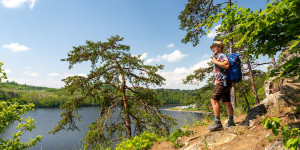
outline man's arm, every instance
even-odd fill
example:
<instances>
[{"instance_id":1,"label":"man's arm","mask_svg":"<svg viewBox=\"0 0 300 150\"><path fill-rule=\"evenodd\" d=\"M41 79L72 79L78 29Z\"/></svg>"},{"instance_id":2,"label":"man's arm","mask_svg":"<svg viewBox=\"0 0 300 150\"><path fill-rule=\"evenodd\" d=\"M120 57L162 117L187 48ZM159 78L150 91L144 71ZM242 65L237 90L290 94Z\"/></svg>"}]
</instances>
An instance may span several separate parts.
<instances>
[{"instance_id":1,"label":"man's arm","mask_svg":"<svg viewBox=\"0 0 300 150\"><path fill-rule=\"evenodd\" d=\"M219 62L217 59L213 58L212 63L213 63L224 69L229 69L230 67L228 60L222 61L224 62Z\"/></svg>"}]
</instances>

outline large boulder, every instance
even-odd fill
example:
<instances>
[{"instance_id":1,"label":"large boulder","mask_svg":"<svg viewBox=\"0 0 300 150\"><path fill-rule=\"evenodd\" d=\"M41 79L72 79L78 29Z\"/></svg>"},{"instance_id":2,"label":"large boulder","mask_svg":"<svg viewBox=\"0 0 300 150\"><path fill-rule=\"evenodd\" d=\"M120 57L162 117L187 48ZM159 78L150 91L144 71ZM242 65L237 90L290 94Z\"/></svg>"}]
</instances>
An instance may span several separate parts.
<instances>
[{"instance_id":1,"label":"large boulder","mask_svg":"<svg viewBox=\"0 0 300 150\"><path fill-rule=\"evenodd\" d=\"M259 104L253 107L249 110L248 111L243 125L249 126L250 125L251 126L250 122L256 122L254 121L258 116L262 116L266 115L270 117L273 117L277 115L284 107L288 106L292 108L299 107L300 105L300 83L295 79L291 79L293 78L287 79L283 78L279 79L274 77L267 81L265 85L266 98Z\"/></svg>"}]
</instances>

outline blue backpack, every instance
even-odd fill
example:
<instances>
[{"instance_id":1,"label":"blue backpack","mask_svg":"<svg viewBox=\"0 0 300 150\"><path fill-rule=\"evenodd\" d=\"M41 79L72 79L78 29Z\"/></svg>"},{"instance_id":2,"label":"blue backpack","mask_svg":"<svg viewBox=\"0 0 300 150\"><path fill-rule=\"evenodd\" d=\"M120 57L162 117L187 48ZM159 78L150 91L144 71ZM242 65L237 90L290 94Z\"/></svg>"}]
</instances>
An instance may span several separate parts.
<instances>
[{"instance_id":1,"label":"blue backpack","mask_svg":"<svg viewBox=\"0 0 300 150\"><path fill-rule=\"evenodd\" d=\"M229 61L230 67L228 70L228 74L226 74L227 76L226 75L226 80L230 81L234 83L240 82L242 80L241 63L240 58L239 60L239 55L235 53L230 53L232 54L227 54L227 57Z\"/></svg>"}]
</instances>

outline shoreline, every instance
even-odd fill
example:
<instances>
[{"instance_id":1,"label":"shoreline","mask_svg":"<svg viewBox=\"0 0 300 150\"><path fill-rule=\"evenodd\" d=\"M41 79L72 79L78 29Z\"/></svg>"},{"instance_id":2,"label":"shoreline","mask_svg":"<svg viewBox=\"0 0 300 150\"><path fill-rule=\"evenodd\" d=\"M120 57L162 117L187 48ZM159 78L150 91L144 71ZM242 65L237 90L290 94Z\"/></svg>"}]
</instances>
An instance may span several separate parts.
<instances>
[{"instance_id":1,"label":"shoreline","mask_svg":"<svg viewBox=\"0 0 300 150\"><path fill-rule=\"evenodd\" d=\"M186 110L180 109L176 110L168 109L161 109L159 110L172 111L178 111L189 112L193 112L207 114L211 114L211 112L200 111L190 110Z\"/></svg>"}]
</instances>

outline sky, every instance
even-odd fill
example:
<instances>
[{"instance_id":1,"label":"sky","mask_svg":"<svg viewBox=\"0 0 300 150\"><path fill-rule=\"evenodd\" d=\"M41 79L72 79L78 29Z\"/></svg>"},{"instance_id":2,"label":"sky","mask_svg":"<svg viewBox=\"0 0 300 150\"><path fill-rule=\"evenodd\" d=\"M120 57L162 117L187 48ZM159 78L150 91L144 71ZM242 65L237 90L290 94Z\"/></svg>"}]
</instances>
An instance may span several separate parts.
<instances>
[{"instance_id":1,"label":"sky","mask_svg":"<svg viewBox=\"0 0 300 150\"><path fill-rule=\"evenodd\" d=\"M69 76L78 75L86 76L91 69L89 63L83 63L76 65L69 71L68 63L60 60L66 58L69 51L71 51L73 46L85 45L86 40L105 42L111 36L119 35L125 39L120 43L131 46L130 53L133 55L140 55L146 64L152 65L161 64L165 65L164 69L157 72L166 79L164 86L155 88L188 89L197 89L205 85L205 80L198 85L186 85L182 83L182 79L200 67L208 67L207 62L211 61L210 56L213 54L209 48L216 33L213 29L217 28L220 23L212 27L211 33L202 37L200 43L194 48L191 43L181 43L181 39L185 36L186 32L179 29L180 23L178 16L184 9L187 0L1 0L0 5L0 59L4 64L3 68L7 74L8 80L23 84L56 88L60 88L65 85L61 80ZM252 10L264 9L267 0L238 0L237 3ZM265 63L271 60L268 57L263 57L258 60ZM266 72L267 64L256 68Z\"/></svg>"}]
</instances>

